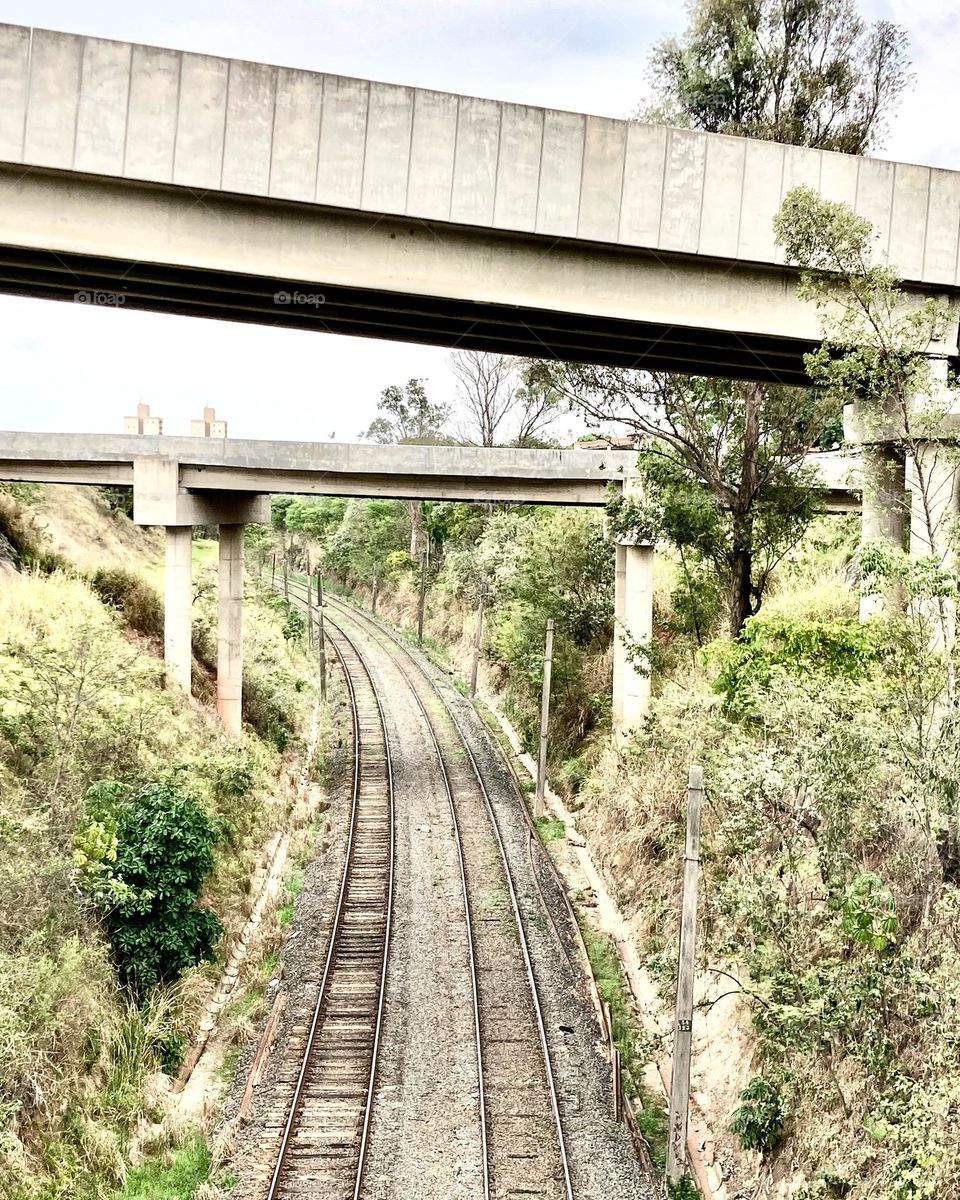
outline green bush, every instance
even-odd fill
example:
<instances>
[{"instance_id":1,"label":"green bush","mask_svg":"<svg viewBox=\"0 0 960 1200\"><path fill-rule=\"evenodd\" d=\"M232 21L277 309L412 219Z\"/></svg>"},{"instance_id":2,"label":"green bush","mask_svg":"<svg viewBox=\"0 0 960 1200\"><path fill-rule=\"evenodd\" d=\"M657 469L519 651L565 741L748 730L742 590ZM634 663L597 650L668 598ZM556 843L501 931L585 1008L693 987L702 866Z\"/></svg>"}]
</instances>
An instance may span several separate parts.
<instances>
[{"instance_id":1,"label":"green bush","mask_svg":"<svg viewBox=\"0 0 960 1200\"><path fill-rule=\"evenodd\" d=\"M252 670L246 670L242 685L242 703L243 715L259 736L281 751L287 747L294 733L295 719L285 704L282 692L271 686L271 681L257 677Z\"/></svg>"},{"instance_id":2,"label":"green bush","mask_svg":"<svg viewBox=\"0 0 960 1200\"><path fill-rule=\"evenodd\" d=\"M707 648L706 657L718 667L714 688L724 697L724 708L731 712L740 712L749 706L758 693L768 692L783 678L816 684L817 680L842 679L857 683L867 679L879 664L883 633L880 625L844 619L825 621L805 620L761 615L749 619L737 640L722 640Z\"/></svg>"},{"instance_id":3,"label":"green bush","mask_svg":"<svg viewBox=\"0 0 960 1200\"><path fill-rule=\"evenodd\" d=\"M737 1135L743 1148L747 1150L769 1151L776 1147L782 1137L785 1120L783 1102L777 1087L760 1076L755 1076L740 1094L741 1105L734 1111L730 1125L730 1131Z\"/></svg>"},{"instance_id":4,"label":"green bush","mask_svg":"<svg viewBox=\"0 0 960 1200\"><path fill-rule=\"evenodd\" d=\"M122 514L131 520L133 516L133 488L124 486L102 486L97 489L98 494L113 514Z\"/></svg>"},{"instance_id":5,"label":"green bush","mask_svg":"<svg viewBox=\"0 0 960 1200\"><path fill-rule=\"evenodd\" d=\"M157 983L175 981L183 971L209 957L223 929L217 915L197 904L199 893L214 864L213 849L220 835L213 821L192 797L168 783L150 784L122 809L117 824L116 859L113 872L122 889L118 903L106 915L106 927L120 976L141 997Z\"/></svg>"},{"instance_id":6,"label":"green bush","mask_svg":"<svg viewBox=\"0 0 960 1200\"><path fill-rule=\"evenodd\" d=\"M90 580L92 588L102 601L121 613L126 625L145 636L163 637L164 615L163 603L154 590L138 574L119 568L97 570Z\"/></svg>"},{"instance_id":7,"label":"green bush","mask_svg":"<svg viewBox=\"0 0 960 1200\"><path fill-rule=\"evenodd\" d=\"M282 632L285 639L289 641L300 638L304 635L306 626L303 614L288 600L284 597L279 595L268 596L265 603L268 607L279 614L283 618Z\"/></svg>"}]
</instances>

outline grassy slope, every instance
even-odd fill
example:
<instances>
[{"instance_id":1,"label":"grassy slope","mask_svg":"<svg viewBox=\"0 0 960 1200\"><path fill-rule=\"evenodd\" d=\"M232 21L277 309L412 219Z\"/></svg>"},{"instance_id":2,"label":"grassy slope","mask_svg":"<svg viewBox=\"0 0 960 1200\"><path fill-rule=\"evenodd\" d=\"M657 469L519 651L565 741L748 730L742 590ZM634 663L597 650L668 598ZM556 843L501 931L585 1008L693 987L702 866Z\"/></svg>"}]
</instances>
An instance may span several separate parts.
<instances>
[{"instance_id":1,"label":"grassy slope","mask_svg":"<svg viewBox=\"0 0 960 1200\"><path fill-rule=\"evenodd\" d=\"M814 664L774 678L744 715L725 717L710 682L715 669L686 660L664 681L649 728L623 753L606 752L578 797L582 826L632 924L637 942L667 1006L673 1003L683 846L684 783L689 762L704 762L707 784L703 829L694 1094L720 1137L720 1154L750 1194L812 1200L919 1200L960 1191L960 1157L950 1115L960 1098L959 878L938 850L938 825L953 820L949 797L959 780L953 740L936 764L946 786L909 752L910 728L901 704L904 679L878 665L864 682L839 679ZM849 554L839 527L818 525L777 583L762 618L828 622L856 616L857 595L844 567ZM741 1100L740 1092L758 1075L770 1084L775 1103ZM764 1154L745 1153L729 1127L739 1107L741 1130ZM857 899L854 882L870 877L870 895Z\"/></svg>"},{"instance_id":2,"label":"grassy slope","mask_svg":"<svg viewBox=\"0 0 960 1200\"><path fill-rule=\"evenodd\" d=\"M165 1088L160 1085L158 1052L188 1038L218 970L214 964L198 968L139 1011L117 990L107 946L71 877L74 832L84 820L84 792L97 779L118 778L132 786L175 774L220 818L222 836L203 900L222 916L229 937L244 919L250 870L261 845L287 812L288 765L296 760L315 694L309 660L283 640L275 614L249 603L245 633L251 680L272 712L283 712L285 752L249 731L236 743L222 738L211 710L162 690L157 639L131 631L76 572L18 573L5 568L0 595L0 879L5 901L0 912L0 1196L21 1200L112 1195L128 1197L188 1197L207 1172L203 1143L189 1139L169 1160L126 1174L127 1152L147 1126L159 1151L177 1131L164 1128ZM26 505L27 526L46 532L43 550L56 550L85 570L117 564L156 579L160 546L154 537L106 511L90 491L47 487L32 495ZM197 627L208 640L213 628L212 585L206 576L211 547L199 546Z\"/></svg>"}]
</instances>

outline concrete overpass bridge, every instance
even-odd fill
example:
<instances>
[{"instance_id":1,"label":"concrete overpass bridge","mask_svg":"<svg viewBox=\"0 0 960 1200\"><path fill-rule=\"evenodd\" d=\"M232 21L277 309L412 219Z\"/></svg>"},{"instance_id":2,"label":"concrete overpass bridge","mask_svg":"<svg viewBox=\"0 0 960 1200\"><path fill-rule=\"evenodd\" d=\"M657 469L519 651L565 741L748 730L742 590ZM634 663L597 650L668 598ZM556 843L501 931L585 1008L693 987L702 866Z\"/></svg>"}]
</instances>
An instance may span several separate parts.
<instances>
[{"instance_id":1,"label":"concrete overpass bridge","mask_svg":"<svg viewBox=\"0 0 960 1200\"><path fill-rule=\"evenodd\" d=\"M133 487L135 522L165 529L164 656L168 681L189 693L192 657L192 529L198 525L219 525L218 645L217 706L226 727L235 733L241 726L242 680L243 529L246 522L270 523L270 494L323 495L603 506L610 485L624 487L635 475L636 452L613 451L496 449L452 446L390 446L136 435L0 433L0 480ZM626 597L630 594L629 618L652 625L652 549L618 546L618 598L626 616ZM623 647L617 658L615 690L620 717L638 718L646 702L650 682L632 668Z\"/></svg>"},{"instance_id":2,"label":"concrete overpass bridge","mask_svg":"<svg viewBox=\"0 0 960 1200\"><path fill-rule=\"evenodd\" d=\"M242 676L243 526L249 522L270 523L270 494L323 495L603 506L612 487L629 489L636 480L636 450L535 450L413 445L383 446L188 437L0 432L0 480L9 481L133 487L135 522L165 529L165 605L164 656L169 682L189 692L191 675L192 530L195 525L219 525L218 650L217 703L227 729L238 732L241 722ZM640 644L653 636L653 547L624 542L616 547L615 606L618 628ZM614 659L614 715L618 728L634 725L647 712L650 678L637 670L623 637L617 636ZM839 454L811 455L829 511L845 512L859 507L857 464Z\"/></svg>"},{"instance_id":3,"label":"concrete overpass bridge","mask_svg":"<svg viewBox=\"0 0 960 1200\"><path fill-rule=\"evenodd\" d=\"M912 297L940 296L952 312L942 340L929 350L943 364L957 361L960 323L960 173L578 114L11 25L0 25L0 292L596 363L805 385L802 356L820 340L816 312L796 298L796 276L774 244L772 219L787 191L800 183L854 207L877 228L881 249L898 268ZM221 524L221 708L231 726L239 722L241 524L263 516L262 492L276 490L405 495L463 498L598 503L609 472L571 457L466 462L464 450L440 480L441 455L393 470L391 453L379 447L319 448L272 442L265 467L245 442L198 450L169 438L154 446L42 438L50 453L0 433L0 477L134 483L138 520L167 528L167 656L173 675L189 682L189 527L215 520ZM636 642L649 637L650 549L621 545L617 555L617 616ZM628 723L642 714L649 683L632 668L620 637L615 648L615 719ZM888 498L903 470L881 446L866 465ZM897 540L897 529L870 500L863 524Z\"/></svg>"},{"instance_id":4,"label":"concrete overpass bridge","mask_svg":"<svg viewBox=\"0 0 960 1200\"><path fill-rule=\"evenodd\" d=\"M772 219L786 193L801 182L854 207L877 226L882 246L917 295L943 294L957 310L960 173L508 103L10 25L0 29L0 290L21 294L135 307L564 359L804 384L803 354L819 340L815 312L795 297L795 279L774 243ZM958 320L953 320L938 353L956 357Z\"/></svg>"}]
</instances>

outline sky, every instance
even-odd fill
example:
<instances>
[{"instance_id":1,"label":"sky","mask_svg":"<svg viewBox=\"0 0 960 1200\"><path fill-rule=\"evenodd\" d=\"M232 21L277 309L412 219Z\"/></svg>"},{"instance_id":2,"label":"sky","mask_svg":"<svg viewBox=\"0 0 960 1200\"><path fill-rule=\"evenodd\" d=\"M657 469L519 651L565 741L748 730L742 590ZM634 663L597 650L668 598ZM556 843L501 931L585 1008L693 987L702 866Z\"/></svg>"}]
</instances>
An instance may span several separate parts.
<instances>
[{"instance_id":1,"label":"sky","mask_svg":"<svg viewBox=\"0 0 960 1200\"><path fill-rule=\"evenodd\" d=\"M662 36L679 33L685 20L681 0L605 0L597 6L571 0L290 0L271 5L259 0L173 0L137 5L122 0L0 0L0 22L23 24L610 116L627 117L644 97L648 51ZM207 404L229 421L231 436L354 441L374 416L381 389L415 376L425 378L431 400L449 402L455 393L446 350L307 332L0 296L0 429L118 432L139 401L164 418L166 433L185 433ZM893 122L882 156L959 169L960 131L953 116L960 0L862 0L865 17L891 19L909 30L915 82Z\"/></svg>"}]
</instances>

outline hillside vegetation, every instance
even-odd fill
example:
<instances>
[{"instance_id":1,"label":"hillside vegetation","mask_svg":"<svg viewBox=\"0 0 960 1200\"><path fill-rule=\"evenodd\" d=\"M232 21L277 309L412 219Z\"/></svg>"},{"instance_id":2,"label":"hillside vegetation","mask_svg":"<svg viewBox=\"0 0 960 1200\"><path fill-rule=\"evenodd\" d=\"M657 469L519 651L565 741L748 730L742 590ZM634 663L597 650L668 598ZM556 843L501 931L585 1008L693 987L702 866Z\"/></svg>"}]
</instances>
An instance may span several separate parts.
<instances>
[{"instance_id":1,"label":"hillside vegetation","mask_svg":"<svg viewBox=\"0 0 960 1200\"><path fill-rule=\"evenodd\" d=\"M245 616L245 648L249 663L245 733L232 742L222 737L209 703L214 634L213 587L208 570L197 570L194 702L161 687L162 604L149 579L156 577L158 542L112 512L95 492L17 487L0 496L0 890L0 1195L13 1200L91 1199L103 1196L190 1196L212 1168L202 1140L185 1141L165 1164L155 1156L185 1136L168 1101L169 1084L192 1040L200 1010L222 968L217 961L248 915L250 874L265 841L286 818L292 791L291 772L300 768L316 693L312 664L297 643L284 637L282 616L249 596ZM146 1164L130 1173L131 1157Z\"/></svg>"}]
</instances>

